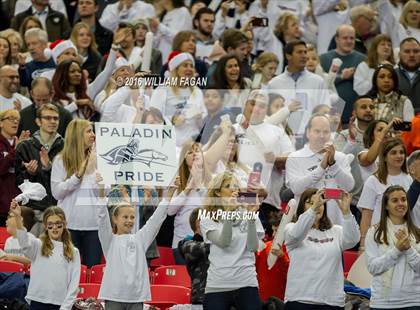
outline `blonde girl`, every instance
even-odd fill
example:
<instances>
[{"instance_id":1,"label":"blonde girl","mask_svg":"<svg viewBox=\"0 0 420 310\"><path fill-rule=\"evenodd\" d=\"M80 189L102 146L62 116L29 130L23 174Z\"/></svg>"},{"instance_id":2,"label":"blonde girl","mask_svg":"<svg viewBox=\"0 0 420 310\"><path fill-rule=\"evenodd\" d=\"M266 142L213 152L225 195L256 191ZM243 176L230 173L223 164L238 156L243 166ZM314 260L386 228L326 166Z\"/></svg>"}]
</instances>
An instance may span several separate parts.
<instances>
[{"instance_id":1,"label":"blonde girl","mask_svg":"<svg viewBox=\"0 0 420 310\"><path fill-rule=\"evenodd\" d=\"M96 206L98 203L95 168L96 166L95 155L91 153L94 144L95 138L92 125L88 120L76 119L69 123L66 131L64 147L61 153L57 155L52 165L51 182L52 195L58 200L57 205L63 208L68 220L68 227L75 245L80 251L83 263L89 267L100 263L102 253L98 236L98 225L96 219Z\"/></svg>"},{"instance_id":2,"label":"blonde girl","mask_svg":"<svg viewBox=\"0 0 420 310\"><path fill-rule=\"evenodd\" d=\"M70 234L67 228L66 216L61 208L53 206L46 209L43 216L43 222L46 232L41 235L39 239L30 237L28 232L24 228L21 213L21 208L16 201L12 201L11 206L11 211L15 216L17 231L17 238L23 250L23 254L31 260L31 277L26 298L30 305L30 309L61 310L71 310L77 295L80 276L80 255L78 250L73 245Z\"/></svg>"},{"instance_id":3,"label":"blonde girl","mask_svg":"<svg viewBox=\"0 0 420 310\"><path fill-rule=\"evenodd\" d=\"M277 68L279 64L279 60L275 53L269 52L264 52L257 57L256 62L252 67L252 69L254 72L254 77L252 87L254 89L268 89L268 84L272 78L276 75Z\"/></svg>"},{"instance_id":4,"label":"blonde girl","mask_svg":"<svg viewBox=\"0 0 420 310\"><path fill-rule=\"evenodd\" d=\"M134 234L132 234L136 219L135 212L135 208L127 202L120 202L111 211L111 223L106 201L103 201L97 205L100 242L106 258L106 265L102 282L99 294L99 299L105 300L105 305L107 309L119 310L127 309L138 310L143 310L143 302L151 299L146 252L149 247L154 240L161 226L167 215L168 201L165 197L159 205L153 214L142 228ZM100 196L104 197L104 188L99 189ZM96 181L101 182L102 178L97 174ZM168 194L170 196L171 188Z\"/></svg>"}]
</instances>

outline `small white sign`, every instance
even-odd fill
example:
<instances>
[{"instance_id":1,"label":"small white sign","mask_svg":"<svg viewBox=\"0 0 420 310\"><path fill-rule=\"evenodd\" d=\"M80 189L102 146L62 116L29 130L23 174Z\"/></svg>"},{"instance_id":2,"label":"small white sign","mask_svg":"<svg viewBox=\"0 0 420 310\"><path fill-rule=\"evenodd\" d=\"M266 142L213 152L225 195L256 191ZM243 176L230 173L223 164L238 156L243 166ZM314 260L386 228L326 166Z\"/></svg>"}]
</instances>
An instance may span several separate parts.
<instances>
[{"instance_id":1,"label":"small white sign","mask_svg":"<svg viewBox=\"0 0 420 310\"><path fill-rule=\"evenodd\" d=\"M169 186L177 174L178 166L176 155L176 144L175 131L173 126L161 125L139 124L123 123L95 123L97 156L97 167L103 178L105 184L124 184L135 185L158 186L165 187Z\"/></svg>"}]
</instances>

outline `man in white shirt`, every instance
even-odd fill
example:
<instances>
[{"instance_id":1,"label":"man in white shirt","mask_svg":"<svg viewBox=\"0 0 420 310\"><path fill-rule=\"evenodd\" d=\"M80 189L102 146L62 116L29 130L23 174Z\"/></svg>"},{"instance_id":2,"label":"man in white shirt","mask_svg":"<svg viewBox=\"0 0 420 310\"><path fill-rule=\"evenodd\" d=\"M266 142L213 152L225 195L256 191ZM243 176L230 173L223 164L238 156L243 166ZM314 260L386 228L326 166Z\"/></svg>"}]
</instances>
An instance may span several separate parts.
<instances>
[{"instance_id":1,"label":"man in white shirt","mask_svg":"<svg viewBox=\"0 0 420 310\"><path fill-rule=\"evenodd\" d=\"M99 21L101 25L110 30L115 31L117 27L120 22L129 22L136 19L140 18L147 18L156 16L155 10L152 4L144 3L143 1L131 0L120 0L116 3L107 5Z\"/></svg>"},{"instance_id":2,"label":"man in white shirt","mask_svg":"<svg viewBox=\"0 0 420 310\"><path fill-rule=\"evenodd\" d=\"M0 68L0 111L11 109L15 109L19 111L24 108L32 104L31 100L18 93L20 85L20 78L17 70L13 67L9 65L6 65Z\"/></svg>"},{"instance_id":3,"label":"man in white shirt","mask_svg":"<svg viewBox=\"0 0 420 310\"><path fill-rule=\"evenodd\" d=\"M350 164L345 154L336 151L334 146L330 141L331 135L329 118L325 115L315 114L309 120L306 131L306 135L308 142L301 150L291 153L287 159L286 164L286 182L295 195L295 198L298 202L301 194L307 189L312 188L340 188L346 191L351 191L354 186L354 180L350 170ZM327 202L328 210L328 215L333 224L342 224L343 219L342 214L335 201L331 200Z\"/></svg>"},{"instance_id":4,"label":"man in white shirt","mask_svg":"<svg viewBox=\"0 0 420 310\"><path fill-rule=\"evenodd\" d=\"M271 211L279 209L281 203L279 194L283 183L284 176L282 171L288 154L294 150L292 143L282 127L277 126L264 122L267 113L268 105L268 96L266 92L259 90L253 90L245 104L241 123L234 125L238 142L238 162L242 164L246 165L252 169L256 163L262 164L261 178L261 182L267 189L267 196L263 203L261 211L265 216ZM266 229L270 227L263 217L262 221Z\"/></svg>"},{"instance_id":5,"label":"man in white shirt","mask_svg":"<svg viewBox=\"0 0 420 310\"><path fill-rule=\"evenodd\" d=\"M196 51L195 56L199 59L204 61L209 64L211 64L211 62L208 58L213 48L215 41L215 39L212 33L213 33L215 21L215 16L214 11L208 8L209 7L205 7L198 10L193 20L193 25L196 30Z\"/></svg>"}]
</instances>

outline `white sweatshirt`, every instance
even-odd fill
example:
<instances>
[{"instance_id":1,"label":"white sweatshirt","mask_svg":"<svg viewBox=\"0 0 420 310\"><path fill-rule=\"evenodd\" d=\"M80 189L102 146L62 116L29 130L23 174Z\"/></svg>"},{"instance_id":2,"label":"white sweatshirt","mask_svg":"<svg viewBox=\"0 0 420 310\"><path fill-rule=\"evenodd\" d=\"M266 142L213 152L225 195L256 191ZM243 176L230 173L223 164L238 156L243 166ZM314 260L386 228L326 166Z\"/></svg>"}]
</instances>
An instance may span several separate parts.
<instances>
[{"instance_id":1,"label":"white sweatshirt","mask_svg":"<svg viewBox=\"0 0 420 310\"><path fill-rule=\"evenodd\" d=\"M343 226L334 225L330 230L322 231L312 228L317 214L311 209L309 209L301 215L296 223L288 223L285 229L285 242L290 261L285 296L286 301L297 301L305 303L312 303L327 304L333 306L343 307L345 302L343 267L342 262L342 252L355 246L358 242L360 238L359 228L353 215L344 216Z\"/></svg>"},{"instance_id":2,"label":"white sweatshirt","mask_svg":"<svg viewBox=\"0 0 420 310\"><path fill-rule=\"evenodd\" d=\"M135 303L151 300L150 287L147 262L145 254L148 248L155 238L167 214L168 201L162 200L154 213L146 223L144 227L135 234L127 234L119 235L113 234L108 211L106 203L102 202L97 206L99 231L99 237L103 251L107 261L99 294L99 299L118 302Z\"/></svg>"},{"instance_id":3,"label":"white sweatshirt","mask_svg":"<svg viewBox=\"0 0 420 310\"><path fill-rule=\"evenodd\" d=\"M75 174L67 178L67 173L64 167L62 157L58 156L53 160L51 175L51 189L53 197L57 200L57 205L63 209L66 215L68 229L86 231L98 230L98 227L96 217L96 205L100 202L97 193L96 173L89 174L85 174L82 179L78 179Z\"/></svg>"},{"instance_id":4,"label":"white sweatshirt","mask_svg":"<svg viewBox=\"0 0 420 310\"><path fill-rule=\"evenodd\" d=\"M320 165L323 155L314 153L306 144L304 148L290 154L286 162L286 184L293 192L297 201L299 200L301 194L308 188L340 188L349 192L353 189L355 182L351 172L351 168L346 155L341 152L335 151L335 157L336 163L324 170ZM335 201L327 201L328 211L328 215L333 224L342 224L342 214Z\"/></svg>"},{"instance_id":5,"label":"white sweatshirt","mask_svg":"<svg viewBox=\"0 0 420 310\"><path fill-rule=\"evenodd\" d=\"M365 250L367 261L367 266L368 270L373 276L371 289L372 293L369 306L377 308L391 309L420 306L420 252L412 247L405 252L401 252L393 246L389 246L386 252L381 251L380 246L374 239L375 227L371 227L367 233L365 243L366 248ZM391 287L387 287L383 280L383 274L391 268L395 268L392 275Z\"/></svg>"},{"instance_id":6,"label":"white sweatshirt","mask_svg":"<svg viewBox=\"0 0 420 310\"><path fill-rule=\"evenodd\" d=\"M26 298L28 302L33 301L50 304L61 305L60 310L71 310L77 297L80 275L80 255L77 248L73 248L73 260L68 263L63 254L63 243L61 242L52 240L54 248L51 257L46 257L41 255L41 248L42 244L40 239L35 238L28 236L31 235L24 230L17 229L17 237L22 248L25 256L31 260L31 277Z\"/></svg>"}]
</instances>

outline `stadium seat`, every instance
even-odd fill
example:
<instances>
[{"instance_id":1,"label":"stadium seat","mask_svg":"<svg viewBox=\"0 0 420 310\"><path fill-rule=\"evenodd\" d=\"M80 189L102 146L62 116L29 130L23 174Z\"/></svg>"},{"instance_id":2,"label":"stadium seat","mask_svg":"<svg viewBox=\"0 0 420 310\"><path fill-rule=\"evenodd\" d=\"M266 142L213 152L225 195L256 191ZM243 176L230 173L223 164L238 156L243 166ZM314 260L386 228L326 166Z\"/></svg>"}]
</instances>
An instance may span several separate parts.
<instances>
[{"instance_id":1,"label":"stadium seat","mask_svg":"<svg viewBox=\"0 0 420 310\"><path fill-rule=\"evenodd\" d=\"M86 265L81 265L80 275L80 279L79 283L87 283L88 281L88 269Z\"/></svg>"},{"instance_id":2,"label":"stadium seat","mask_svg":"<svg viewBox=\"0 0 420 310\"><path fill-rule=\"evenodd\" d=\"M10 237L10 235L7 231L6 227L0 227L0 244L3 244L4 245L8 237Z\"/></svg>"},{"instance_id":3,"label":"stadium seat","mask_svg":"<svg viewBox=\"0 0 420 310\"><path fill-rule=\"evenodd\" d=\"M358 252L356 251L344 251L343 255L344 263L343 270L345 273L349 271L354 262L357 260L358 256Z\"/></svg>"},{"instance_id":4,"label":"stadium seat","mask_svg":"<svg viewBox=\"0 0 420 310\"><path fill-rule=\"evenodd\" d=\"M174 265L176 264L175 261L173 254L172 249L168 247L158 247L160 257L155 259L151 260L150 267L153 269L157 267L163 266Z\"/></svg>"},{"instance_id":5,"label":"stadium seat","mask_svg":"<svg viewBox=\"0 0 420 310\"><path fill-rule=\"evenodd\" d=\"M0 272L19 272L24 273L25 271L25 267L23 264L15 262L0 260Z\"/></svg>"},{"instance_id":6,"label":"stadium seat","mask_svg":"<svg viewBox=\"0 0 420 310\"><path fill-rule=\"evenodd\" d=\"M0 249L3 250L4 250L5 244L4 243L0 243Z\"/></svg>"},{"instance_id":7,"label":"stadium seat","mask_svg":"<svg viewBox=\"0 0 420 310\"><path fill-rule=\"evenodd\" d=\"M101 264L99 265L95 265L91 267L90 272L89 283L94 283L101 284L102 281L105 264Z\"/></svg>"},{"instance_id":8,"label":"stadium seat","mask_svg":"<svg viewBox=\"0 0 420 310\"><path fill-rule=\"evenodd\" d=\"M83 298L85 299L91 297L96 299L98 296L100 288L100 284L94 283L81 283L83 284L79 284L79 292L77 296L77 298Z\"/></svg>"},{"instance_id":9,"label":"stadium seat","mask_svg":"<svg viewBox=\"0 0 420 310\"><path fill-rule=\"evenodd\" d=\"M177 304L191 304L191 289L184 287L180 286L168 285L151 285L151 292L152 300L149 302L145 302L148 303L161 302Z\"/></svg>"},{"instance_id":10,"label":"stadium seat","mask_svg":"<svg viewBox=\"0 0 420 310\"><path fill-rule=\"evenodd\" d=\"M170 266L165 266L159 267L154 270L153 280L153 284L158 285L163 285L161 284L170 285L182 286L186 287L191 288L191 280L188 272L186 266L182 265L172 265Z\"/></svg>"}]
</instances>

